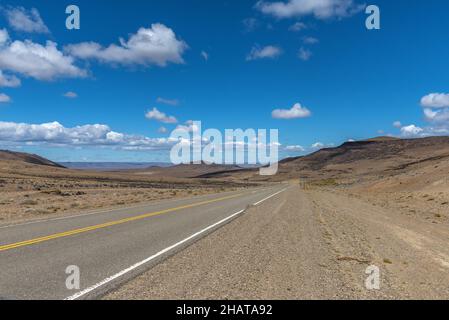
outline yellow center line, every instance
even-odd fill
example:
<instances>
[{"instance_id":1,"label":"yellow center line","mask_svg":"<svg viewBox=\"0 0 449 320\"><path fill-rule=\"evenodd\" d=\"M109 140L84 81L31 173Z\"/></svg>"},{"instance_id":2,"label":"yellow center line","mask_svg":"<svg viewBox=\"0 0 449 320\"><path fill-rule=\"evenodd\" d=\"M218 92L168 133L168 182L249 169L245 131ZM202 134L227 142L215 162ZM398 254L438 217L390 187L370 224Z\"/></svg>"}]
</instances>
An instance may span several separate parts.
<instances>
[{"instance_id":1,"label":"yellow center line","mask_svg":"<svg viewBox=\"0 0 449 320\"><path fill-rule=\"evenodd\" d=\"M220 198L182 206L144 214L132 217L96 225L72 230L55 234L37 238L19 242L0 246L0 252L31 245L51 240L70 236L87 232L100 229L122 224L160 215L172 212L195 207L208 204L226 200L238 197L242 195L241 193L236 195L228 196Z\"/></svg>"}]
</instances>

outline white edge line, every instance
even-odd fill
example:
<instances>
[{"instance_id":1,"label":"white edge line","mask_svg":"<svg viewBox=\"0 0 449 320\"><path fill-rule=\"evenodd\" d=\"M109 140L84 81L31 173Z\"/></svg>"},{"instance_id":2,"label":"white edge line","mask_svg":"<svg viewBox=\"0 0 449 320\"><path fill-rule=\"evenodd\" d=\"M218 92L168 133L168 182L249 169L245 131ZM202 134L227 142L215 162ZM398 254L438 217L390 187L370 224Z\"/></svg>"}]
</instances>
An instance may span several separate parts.
<instances>
[{"instance_id":1,"label":"white edge line","mask_svg":"<svg viewBox=\"0 0 449 320\"><path fill-rule=\"evenodd\" d=\"M285 191L288 188L286 188L282 190L265 198L260 201L257 202L252 205L256 206L277 195Z\"/></svg>"},{"instance_id":2,"label":"white edge line","mask_svg":"<svg viewBox=\"0 0 449 320\"><path fill-rule=\"evenodd\" d=\"M150 262L156 258L170 251L196 237L208 231L240 214L246 210L242 210L235 213L222 220L207 227L176 243L175 244L164 249L146 259L131 266L110 277L107 278L102 281L75 294L64 299L65 300L75 300L118 278L140 267L141 266Z\"/></svg>"},{"instance_id":3,"label":"white edge line","mask_svg":"<svg viewBox=\"0 0 449 320\"><path fill-rule=\"evenodd\" d=\"M172 250L202 234L218 226L240 214L246 210L241 210L203 229L180 241L162 250L146 259L139 262L119 272L118 273L103 280L94 285L87 288L75 294L64 299L65 300L76 300L89 293L132 271L150 262L160 256ZM285 191L288 188L286 188L254 204L257 205Z\"/></svg>"}]
</instances>

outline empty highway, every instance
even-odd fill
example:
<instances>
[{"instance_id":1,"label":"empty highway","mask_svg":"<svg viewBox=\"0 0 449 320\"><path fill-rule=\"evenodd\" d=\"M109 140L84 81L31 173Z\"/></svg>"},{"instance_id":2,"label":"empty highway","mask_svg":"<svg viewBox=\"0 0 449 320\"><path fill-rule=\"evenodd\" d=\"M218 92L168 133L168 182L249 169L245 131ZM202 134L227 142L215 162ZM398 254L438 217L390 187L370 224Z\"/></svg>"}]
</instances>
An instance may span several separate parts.
<instances>
[{"instance_id":1,"label":"empty highway","mask_svg":"<svg viewBox=\"0 0 449 320\"><path fill-rule=\"evenodd\" d=\"M287 186L282 184L271 187L195 197L187 199L168 200L124 209L117 209L99 212L8 226L0 226L0 299L89 299L96 298L162 261L166 258L237 217L250 205L257 205L284 191ZM70 276L66 272L67 266L77 266L80 272L80 288L68 290L65 280Z\"/></svg>"}]
</instances>

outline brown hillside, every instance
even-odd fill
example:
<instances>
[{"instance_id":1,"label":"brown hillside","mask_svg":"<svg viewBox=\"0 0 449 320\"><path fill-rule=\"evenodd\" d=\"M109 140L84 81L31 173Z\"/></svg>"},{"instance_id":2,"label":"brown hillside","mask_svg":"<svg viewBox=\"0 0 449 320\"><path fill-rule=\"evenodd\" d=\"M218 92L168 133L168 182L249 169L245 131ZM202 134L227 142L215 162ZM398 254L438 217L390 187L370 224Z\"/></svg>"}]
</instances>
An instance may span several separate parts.
<instances>
[{"instance_id":1,"label":"brown hillside","mask_svg":"<svg viewBox=\"0 0 449 320\"><path fill-rule=\"evenodd\" d=\"M37 155L33 154L24 153L16 152L5 150L0 150L0 161L19 161L32 164L39 165L63 168L63 166L54 162Z\"/></svg>"},{"instance_id":2,"label":"brown hillside","mask_svg":"<svg viewBox=\"0 0 449 320\"><path fill-rule=\"evenodd\" d=\"M384 177L397 175L406 172L413 172L423 167L430 166L437 166L448 170L441 172L442 176L449 176L449 137L430 137L419 139L383 139L377 138L363 141L347 142L338 147L323 149L306 156L286 159L280 162L278 175L270 177L263 177L258 175L258 170L250 170L235 172L218 173L210 176L217 178L225 178L230 176L234 179L280 181L300 178L309 181L317 181L329 179L337 179L344 184L350 184L356 182L376 180Z\"/></svg>"}]
</instances>

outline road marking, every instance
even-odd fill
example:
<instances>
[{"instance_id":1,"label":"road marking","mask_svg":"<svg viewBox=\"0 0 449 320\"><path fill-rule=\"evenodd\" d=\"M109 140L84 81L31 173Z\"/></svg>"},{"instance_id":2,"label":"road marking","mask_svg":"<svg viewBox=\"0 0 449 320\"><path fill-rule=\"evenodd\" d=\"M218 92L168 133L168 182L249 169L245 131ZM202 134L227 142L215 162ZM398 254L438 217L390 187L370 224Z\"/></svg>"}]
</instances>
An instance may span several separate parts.
<instances>
[{"instance_id":1,"label":"road marking","mask_svg":"<svg viewBox=\"0 0 449 320\"><path fill-rule=\"evenodd\" d=\"M167 199L163 200L159 200L149 203L143 203L135 205L130 206L120 207L105 209L92 210L83 214L76 214L65 216L53 218L36 220L20 223L2 226L0 226L0 229L3 229L17 227L34 224L43 223L55 221L71 219L99 214L108 213L115 211L127 210L132 209L136 209L140 207L155 205L163 204ZM206 194L201 196L183 198L175 199L168 199L172 202L178 202L192 200L216 195L218 194ZM265 188L251 192L254 193L263 191L267 190ZM222 194L234 193L234 191L229 191Z\"/></svg>"},{"instance_id":2,"label":"road marking","mask_svg":"<svg viewBox=\"0 0 449 320\"><path fill-rule=\"evenodd\" d=\"M262 200L255 203L252 205L256 206L275 196L285 191L286 190L288 189L286 188L278 192L263 199Z\"/></svg>"},{"instance_id":3,"label":"road marking","mask_svg":"<svg viewBox=\"0 0 449 320\"><path fill-rule=\"evenodd\" d=\"M174 249L208 231L244 212L246 210L242 210L235 213L222 220L207 227L178 242L173 245L162 250L146 259L131 266L106 279L75 294L66 298L65 300L74 300L78 299L95 290L134 270L138 268L143 265L148 263L160 256Z\"/></svg>"},{"instance_id":4,"label":"road marking","mask_svg":"<svg viewBox=\"0 0 449 320\"><path fill-rule=\"evenodd\" d=\"M155 212L144 214L137 216L114 221L96 225L78 229L68 231L46 236L28 240L10 244L0 246L0 252L31 245L51 240L83 233L104 228L148 218L172 212L204 205L226 200L242 196L241 194L236 194L238 195L234 195L220 198L201 202L189 205L181 206Z\"/></svg>"}]
</instances>

